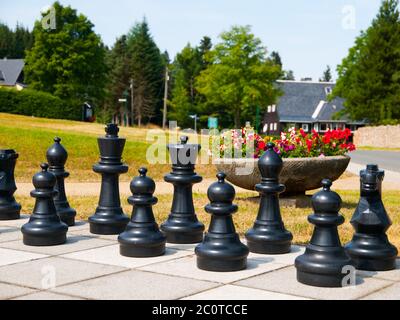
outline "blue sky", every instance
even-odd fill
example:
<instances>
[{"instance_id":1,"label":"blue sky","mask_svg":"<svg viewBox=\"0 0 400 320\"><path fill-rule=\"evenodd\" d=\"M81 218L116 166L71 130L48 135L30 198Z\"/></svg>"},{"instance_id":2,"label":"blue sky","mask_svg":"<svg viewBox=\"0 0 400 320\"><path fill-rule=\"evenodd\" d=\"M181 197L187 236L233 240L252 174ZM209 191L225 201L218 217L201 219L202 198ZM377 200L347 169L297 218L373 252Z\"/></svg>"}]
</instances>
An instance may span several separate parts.
<instances>
[{"instance_id":1,"label":"blue sky","mask_svg":"<svg viewBox=\"0 0 400 320\"><path fill-rule=\"evenodd\" d=\"M352 45L359 32L367 28L378 11L381 0L212 0L116 0L112 1L100 0L60 0L62 4L70 5L87 16L95 25L95 31L100 34L104 42L111 47L116 37L128 31L135 21L141 20L143 16L147 17L153 37L161 50L168 50L172 57L188 43L197 44L204 35L208 35L216 42L220 33L234 25L251 25L255 34L260 38L270 51L275 50L281 54L285 69L292 69L297 79L308 76L318 79L328 63L335 69ZM18 21L31 28L38 17L42 8L51 4L50 0L0 0L0 20L12 26Z\"/></svg>"}]
</instances>

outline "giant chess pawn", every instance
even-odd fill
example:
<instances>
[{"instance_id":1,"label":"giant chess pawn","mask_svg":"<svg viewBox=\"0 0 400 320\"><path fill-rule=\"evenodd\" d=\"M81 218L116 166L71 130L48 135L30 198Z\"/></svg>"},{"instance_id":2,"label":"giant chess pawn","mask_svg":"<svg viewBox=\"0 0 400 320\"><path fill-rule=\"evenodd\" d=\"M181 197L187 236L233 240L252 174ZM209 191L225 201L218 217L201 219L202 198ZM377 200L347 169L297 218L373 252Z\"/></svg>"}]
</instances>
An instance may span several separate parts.
<instances>
[{"instance_id":1,"label":"giant chess pawn","mask_svg":"<svg viewBox=\"0 0 400 320\"><path fill-rule=\"evenodd\" d=\"M29 222L22 226L23 240L23 244L31 246L52 246L62 244L66 242L66 235L69 227L61 221L57 213L53 198L57 192L54 189L56 182L56 176L48 171L48 164L46 163L41 164L42 171L34 175L33 179L33 183L35 190L31 191L31 196L37 199L31 216Z\"/></svg>"},{"instance_id":2,"label":"giant chess pawn","mask_svg":"<svg viewBox=\"0 0 400 320\"><path fill-rule=\"evenodd\" d=\"M120 254L129 257L154 257L163 255L165 252L166 237L160 231L154 217L152 206L156 204L158 199L153 196L156 186L154 180L146 176L147 172L146 168L139 169L140 176L132 180L130 187L132 195L128 200L129 204L134 205L131 219L125 231L118 238L120 245Z\"/></svg>"},{"instance_id":3,"label":"giant chess pawn","mask_svg":"<svg viewBox=\"0 0 400 320\"><path fill-rule=\"evenodd\" d=\"M195 165L197 157L201 147L200 145L193 145L187 144L189 137L183 136L180 144L173 144L168 146L172 163L172 173L165 176L164 180L174 185L174 189L173 200L171 212L166 222L161 225L161 229L167 237L167 243L186 244L200 243L203 239L204 225L198 221L194 208L192 191L193 185L202 181L202 177L195 173Z\"/></svg>"},{"instance_id":4,"label":"giant chess pawn","mask_svg":"<svg viewBox=\"0 0 400 320\"><path fill-rule=\"evenodd\" d=\"M21 205L17 203L13 195L17 189L15 183L14 172L18 155L14 150L0 150L0 220L16 220L20 218Z\"/></svg>"},{"instance_id":5,"label":"giant chess pawn","mask_svg":"<svg viewBox=\"0 0 400 320\"><path fill-rule=\"evenodd\" d=\"M258 162L259 169L261 173L262 179L261 183L256 186L256 190L261 194L260 205L258 215L253 228L246 233L247 244L251 252L262 254L284 254L290 252L291 248L291 242L293 238L292 234L286 230L280 213L279 194L285 191L285 186L279 183L279 176L283 167L283 162L279 155L275 152L273 143L269 143L267 151L263 155Z\"/></svg>"},{"instance_id":6,"label":"giant chess pawn","mask_svg":"<svg viewBox=\"0 0 400 320\"><path fill-rule=\"evenodd\" d=\"M382 201L382 184L385 172L376 165L368 165L366 170L362 170L360 174L361 190L361 198L351 221L356 232L351 242L345 246L346 252L351 258L354 265L357 269L371 271L386 271L396 269L396 259L399 251L389 241L386 232L392 224Z\"/></svg>"},{"instance_id":7,"label":"giant chess pawn","mask_svg":"<svg viewBox=\"0 0 400 320\"><path fill-rule=\"evenodd\" d=\"M314 214L310 215L308 219L315 227L312 238L306 249L305 254L298 257L295 262L295 266L297 270L297 280L302 283L307 285L321 287L343 287L343 278L347 275L343 271L345 266L351 266L351 259L346 255L345 251L341 244L337 227L345 222L344 216L339 214L341 207L342 200L338 194L330 190L332 183L330 180L322 180L323 190L315 194L312 199L312 203Z\"/></svg>"},{"instance_id":8,"label":"giant chess pawn","mask_svg":"<svg viewBox=\"0 0 400 320\"><path fill-rule=\"evenodd\" d=\"M124 231L130 219L123 213L121 206L119 188L119 175L128 171L128 166L122 163L122 155L126 140L127 139L118 137L119 127L115 124L108 124L105 129L106 133L105 137L99 137L98 142L100 153L100 161L93 166L93 171L102 175L101 189L99 203L95 213L89 218L90 228L90 232L94 234L105 235L118 235Z\"/></svg>"},{"instance_id":9,"label":"giant chess pawn","mask_svg":"<svg viewBox=\"0 0 400 320\"><path fill-rule=\"evenodd\" d=\"M236 232L232 217L232 214L236 213L238 209L237 205L232 203L235 197L235 190L232 185L225 182L226 175L222 173L217 174L218 181L210 186L208 190L208 197L211 203L206 206L205 210L212 215L209 230L205 235L203 242L197 246L195 252L197 256L197 267L203 270L219 272L228 272L239 271L245 269L247 264L247 257L249 253L249 249L245 245L241 243L239 236Z\"/></svg>"},{"instance_id":10,"label":"giant chess pawn","mask_svg":"<svg viewBox=\"0 0 400 320\"><path fill-rule=\"evenodd\" d=\"M49 172L53 173L56 177L56 182L55 189L57 193L54 198L54 201L57 212L61 220L69 226L75 225L75 221L76 211L72 208L70 206L66 196L65 189L64 179L69 176L69 172L65 171L65 164L68 158L68 154L64 147L60 144L61 140L58 136L54 140L55 143L48 149L46 155L49 165Z\"/></svg>"}]
</instances>

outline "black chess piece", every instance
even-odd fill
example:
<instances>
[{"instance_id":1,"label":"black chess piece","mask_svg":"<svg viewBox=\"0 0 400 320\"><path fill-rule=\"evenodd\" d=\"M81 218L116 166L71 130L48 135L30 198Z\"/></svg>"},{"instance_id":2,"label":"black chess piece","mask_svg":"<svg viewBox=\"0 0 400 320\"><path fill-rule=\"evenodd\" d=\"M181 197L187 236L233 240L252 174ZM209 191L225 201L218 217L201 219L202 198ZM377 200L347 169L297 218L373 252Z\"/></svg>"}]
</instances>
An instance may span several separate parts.
<instances>
[{"instance_id":1,"label":"black chess piece","mask_svg":"<svg viewBox=\"0 0 400 320\"><path fill-rule=\"evenodd\" d=\"M16 220L20 218L21 205L17 203L13 195L17 189L15 182L14 173L15 168L17 159L19 155L13 150L0 150L0 220Z\"/></svg>"},{"instance_id":2,"label":"black chess piece","mask_svg":"<svg viewBox=\"0 0 400 320\"><path fill-rule=\"evenodd\" d=\"M66 242L66 235L68 230L68 226L60 220L56 210L53 198L57 192L53 189L56 183L56 176L48 171L49 165L46 163L41 164L42 171L34 175L33 179L33 183L35 190L31 191L31 196L36 198L35 207L28 223L22 226L23 240L23 244L31 246L52 246L62 244Z\"/></svg>"},{"instance_id":3,"label":"black chess piece","mask_svg":"<svg viewBox=\"0 0 400 320\"><path fill-rule=\"evenodd\" d=\"M246 233L247 244L251 252L262 254L284 254L290 252L291 248L291 242L293 238L292 234L286 230L280 213L279 194L285 191L285 186L279 183L279 176L283 167L283 162L279 155L275 152L273 143L268 143L268 149L259 160L258 163L262 178L261 184L256 185L256 189L261 195L260 205L258 215L253 228Z\"/></svg>"},{"instance_id":4,"label":"black chess piece","mask_svg":"<svg viewBox=\"0 0 400 320\"><path fill-rule=\"evenodd\" d=\"M108 124L105 129L106 133L105 137L99 137L98 142L100 153L100 161L93 166L93 171L102 175L102 180L99 204L94 215L89 218L90 228L90 232L94 234L105 235L118 235L124 231L130 219L123 213L120 202L119 183L119 175L128 172L128 166L122 163L122 155L126 140L127 139L118 137L119 127L115 124Z\"/></svg>"},{"instance_id":5,"label":"black chess piece","mask_svg":"<svg viewBox=\"0 0 400 320\"><path fill-rule=\"evenodd\" d=\"M200 145L193 145L187 144L189 137L183 136L180 144L173 144L168 146L172 163L172 172L165 176L164 180L174 185L174 190L172 207L171 212L166 222L161 225L161 229L167 237L167 243L185 244L200 243L203 239L203 233L205 228L203 224L199 222L194 209L192 191L193 185L202 181L202 177L195 173L195 165L197 157L201 147Z\"/></svg>"},{"instance_id":6,"label":"black chess piece","mask_svg":"<svg viewBox=\"0 0 400 320\"><path fill-rule=\"evenodd\" d=\"M338 232L338 226L343 224L345 220L339 212L341 208L342 201L340 197L337 193L330 190L332 182L326 179L322 181L323 190L315 194L312 199L312 204L314 213L308 217L309 222L315 225L313 235L309 245L307 247L304 255L297 257L295 264L297 271L297 280L301 283L312 286L321 287L344 287L343 278L347 275L344 271L344 267L352 265L350 260L341 244Z\"/></svg>"},{"instance_id":7,"label":"black chess piece","mask_svg":"<svg viewBox=\"0 0 400 320\"><path fill-rule=\"evenodd\" d=\"M385 172L376 165L368 165L366 170L362 170L360 174L361 190L361 198L353 216L351 222L355 230L355 234L351 242L345 246L346 252L351 258L354 265L357 269L371 271L386 271L395 269L398 252L397 248L390 243L386 234L392 223L385 209L382 199L382 185L384 178Z\"/></svg>"},{"instance_id":8,"label":"black chess piece","mask_svg":"<svg viewBox=\"0 0 400 320\"><path fill-rule=\"evenodd\" d=\"M54 140L55 143L48 149L46 154L47 160L49 164L49 172L53 173L56 177L56 182L55 189L57 193L54 198L54 201L57 212L61 220L69 226L75 226L75 221L76 211L72 208L70 206L66 196L64 179L69 176L69 172L65 171L65 164L68 158L68 154L65 148L60 144L61 140L58 136Z\"/></svg>"},{"instance_id":9,"label":"black chess piece","mask_svg":"<svg viewBox=\"0 0 400 320\"><path fill-rule=\"evenodd\" d=\"M120 244L120 254L129 257L154 257L163 255L165 252L166 238L159 229L153 214L152 206L158 202L157 198L153 196L156 186L154 180L146 176L147 172L146 168L139 169L140 176L132 180L130 187L132 195L128 200L129 204L134 205L131 220L128 224L125 232L119 235L118 240Z\"/></svg>"},{"instance_id":10,"label":"black chess piece","mask_svg":"<svg viewBox=\"0 0 400 320\"><path fill-rule=\"evenodd\" d=\"M249 253L249 249L241 242L239 236L236 232L232 217L232 214L236 213L238 209L237 205L232 203L235 197L235 190L232 185L225 182L226 175L222 173L217 174L218 181L210 186L208 190L208 197L211 203L206 206L205 210L212 215L209 230L205 235L202 243L196 247L195 252L197 256L197 265L201 270L220 272L228 272L239 271L245 269L247 264L247 257Z\"/></svg>"}]
</instances>

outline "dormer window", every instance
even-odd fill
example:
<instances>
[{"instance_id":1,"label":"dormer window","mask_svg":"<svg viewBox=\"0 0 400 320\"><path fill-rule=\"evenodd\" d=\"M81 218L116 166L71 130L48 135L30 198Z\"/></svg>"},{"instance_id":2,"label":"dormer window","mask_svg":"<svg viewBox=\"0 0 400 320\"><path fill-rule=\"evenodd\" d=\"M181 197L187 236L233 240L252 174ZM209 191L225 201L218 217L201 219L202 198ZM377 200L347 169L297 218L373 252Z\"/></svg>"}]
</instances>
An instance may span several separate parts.
<instances>
[{"instance_id":1,"label":"dormer window","mask_svg":"<svg viewBox=\"0 0 400 320\"><path fill-rule=\"evenodd\" d=\"M332 93L332 88L330 87L325 87L325 91L326 95L328 95Z\"/></svg>"},{"instance_id":2,"label":"dormer window","mask_svg":"<svg viewBox=\"0 0 400 320\"><path fill-rule=\"evenodd\" d=\"M272 106L268 106L268 113L271 113L272 109Z\"/></svg>"}]
</instances>

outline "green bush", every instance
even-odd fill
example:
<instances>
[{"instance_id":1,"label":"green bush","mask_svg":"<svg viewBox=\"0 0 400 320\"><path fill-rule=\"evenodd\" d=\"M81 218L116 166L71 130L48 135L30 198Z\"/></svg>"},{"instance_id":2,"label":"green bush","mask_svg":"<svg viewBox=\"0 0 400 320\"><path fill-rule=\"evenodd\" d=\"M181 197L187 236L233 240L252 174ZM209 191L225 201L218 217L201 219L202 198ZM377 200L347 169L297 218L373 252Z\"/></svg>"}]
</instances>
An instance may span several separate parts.
<instances>
[{"instance_id":1,"label":"green bush","mask_svg":"<svg viewBox=\"0 0 400 320\"><path fill-rule=\"evenodd\" d=\"M78 103L74 103L70 101L65 101L48 93L27 89L20 91L14 89L0 88L0 112L48 118L62 119L77 120L81 120L81 108Z\"/></svg>"}]
</instances>

